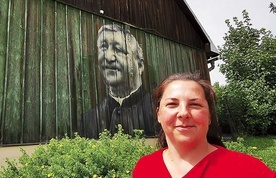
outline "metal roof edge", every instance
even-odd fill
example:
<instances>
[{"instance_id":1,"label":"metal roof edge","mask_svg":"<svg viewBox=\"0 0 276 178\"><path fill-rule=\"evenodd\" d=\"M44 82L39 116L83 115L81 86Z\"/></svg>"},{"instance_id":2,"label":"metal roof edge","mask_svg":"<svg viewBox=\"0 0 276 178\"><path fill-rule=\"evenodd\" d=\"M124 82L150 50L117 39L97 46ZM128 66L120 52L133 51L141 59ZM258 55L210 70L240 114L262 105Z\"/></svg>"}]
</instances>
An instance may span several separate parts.
<instances>
[{"instance_id":1,"label":"metal roof edge","mask_svg":"<svg viewBox=\"0 0 276 178\"><path fill-rule=\"evenodd\" d=\"M212 55L212 57L220 55L219 54L219 52L217 48L206 31L205 30L204 28L198 19L195 14L192 10L188 3L187 4L186 0L182 0L185 4L189 10L191 14L193 19L195 20L205 36L209 42L210 44L210 52Z\"/></svg>"}]
</instances>

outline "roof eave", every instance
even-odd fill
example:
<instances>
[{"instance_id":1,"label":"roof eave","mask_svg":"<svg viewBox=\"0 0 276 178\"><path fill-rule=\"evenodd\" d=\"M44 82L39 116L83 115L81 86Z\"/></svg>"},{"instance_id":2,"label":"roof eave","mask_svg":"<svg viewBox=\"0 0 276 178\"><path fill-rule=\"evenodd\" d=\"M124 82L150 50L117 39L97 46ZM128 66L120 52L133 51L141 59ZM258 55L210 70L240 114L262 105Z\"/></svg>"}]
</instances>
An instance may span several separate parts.
<instances>
[{"instance_id":1,"label":"roof eave","mask_svg":"<svg viewBox=\"0 0 276 178\"><path fill-rule=\"evenodd\" d=\"M184 7L183 4L181 7L185 9L183 9L188 18L190 19L192 24L197 27L198 27L199 33L202 37L204 42L205 42L205 49L207 56L207 58L214 57L219 55L219 52L217 48L207 33L204 28L201 24L199 20L198 20L196 16L186 1L187 0L177 0L178 2L182 1L180 2L184 3ZM193 23L194 22L196 23Z\"/></svg>"}]
</instances>

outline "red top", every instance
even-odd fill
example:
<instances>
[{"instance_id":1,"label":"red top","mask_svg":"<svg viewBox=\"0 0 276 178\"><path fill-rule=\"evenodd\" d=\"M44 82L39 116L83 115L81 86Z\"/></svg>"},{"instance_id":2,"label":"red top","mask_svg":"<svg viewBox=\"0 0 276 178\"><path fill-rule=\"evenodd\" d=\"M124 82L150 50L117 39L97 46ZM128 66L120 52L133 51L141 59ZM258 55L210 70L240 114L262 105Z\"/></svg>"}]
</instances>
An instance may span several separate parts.
<instances>
[{"instance_id":1,"label":"red top","mask_svg":"<svg viewBox=\"0 0 276 178\"><path fill-rule=\"evenodd\" d=\"M276 178L276 172L270 169L262 162L258 159L249 155L242 153L229 150L219 146L216 146L218 149L209 154L204 158L189 171L183 178L240 178ZM142 157L137 163L133 171L132 178L170 178L171 176L165 164L162 156L163 152L166 148L162 148L150 154Z\"/></svg>"}]
</instances>

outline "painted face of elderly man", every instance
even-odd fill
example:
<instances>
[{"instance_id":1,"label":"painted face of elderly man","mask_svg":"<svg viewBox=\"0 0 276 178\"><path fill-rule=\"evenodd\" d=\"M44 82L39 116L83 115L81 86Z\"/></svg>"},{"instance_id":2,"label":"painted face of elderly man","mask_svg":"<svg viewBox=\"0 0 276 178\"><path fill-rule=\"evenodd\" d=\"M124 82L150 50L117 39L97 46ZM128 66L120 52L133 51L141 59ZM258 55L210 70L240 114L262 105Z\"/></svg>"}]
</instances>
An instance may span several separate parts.
<instances>
[{"instance_id":1,"label":"painted face of elderly man","mask_svg":"<svg viewBox=\"0 0 276 178\"><path fill-rule=\"evenodd\" d=\"M121 26L114 24L105 25L100 28L98 32L98 38L97 42L98 52L98 62L99 68L104 78L106 84L109 89L109 94L114 97L121 98L127 97L132 93L136 91L142 84L141 75L144 69L143 57L142 50L135 38L128 30L124 30Z\"/></svg>"}]
</instances>

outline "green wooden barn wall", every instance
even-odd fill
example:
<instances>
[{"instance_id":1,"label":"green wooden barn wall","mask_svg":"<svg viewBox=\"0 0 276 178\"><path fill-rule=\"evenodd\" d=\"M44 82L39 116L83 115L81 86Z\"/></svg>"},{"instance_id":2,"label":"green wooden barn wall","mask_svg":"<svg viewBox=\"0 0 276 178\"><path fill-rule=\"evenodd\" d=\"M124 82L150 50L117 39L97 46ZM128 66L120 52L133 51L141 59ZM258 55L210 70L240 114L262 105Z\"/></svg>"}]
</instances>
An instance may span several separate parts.
<instances>
[{"instance_id":1,"label":"green wooden barn wall","mask_svg":"<svg viewBox=\"0 0 276 178\"><path fill-rule=\"evenodd\" d=\"M96 42L98 29L104 24L114 23L114 20L79 10L51 0L0 0L0 117L0 145L47 142L54 137L62 137L66 134L72 136L77 130L83 112L98 104L107 94L97 67L97 51ZM207 69L206 57L204 52L155 35L126 24L121 24L130 30L142 46L145 60L145 69L143 75L143 83L150 93L162 79L169 74L177 72L201 70L206 73Z\"/></svg>"}]
</instances>

